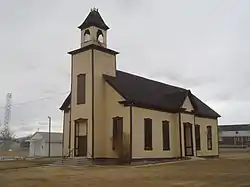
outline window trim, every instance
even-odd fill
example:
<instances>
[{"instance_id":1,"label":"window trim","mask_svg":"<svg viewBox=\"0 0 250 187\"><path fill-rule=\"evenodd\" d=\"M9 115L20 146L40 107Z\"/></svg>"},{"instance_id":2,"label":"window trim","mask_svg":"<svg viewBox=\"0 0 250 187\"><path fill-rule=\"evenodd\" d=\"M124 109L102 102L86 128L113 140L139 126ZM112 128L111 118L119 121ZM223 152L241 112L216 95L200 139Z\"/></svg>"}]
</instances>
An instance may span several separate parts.
<instances>
[{"instance_id":1,"label":"window trim","mask_svg":"<svg viewBox=\"0 0 250 187\"><path fill-rule=\"evenodd\" d=\"M213 148L213 142L212 139L213 141L212 132L212 127L213 126L209 125L207 127L207 148L208 150L212 150ZM211 143L211 147L210 145Z\"/></svg>"},{"instance_id":2,"label":"window trim","mask_svg":"<svg viewBox=\"0 0 250 187\"><path fill-rule=\"evenodd\" d=\"M77 88L76 93L77 91L76 95L76 99L77 105L84 104L86 104L86 74L78 74L77 77ZM80 89L84 89L83 95L84 96L80 97L81 93L80 94ZM85 82L83 83L80 81L79 80L81 76L84 78L83 80Z\"/></svg>"},{"instance_id":3,"label":"window trim","mask_svg":"<svg viewBox=\"0 0 250 187\"><path fill-rule=\"evenodd\" d=\"M199 151L201 150L201 130L200 125L196 124L195 125L195 136L196 150ZM200 136L197 136L197 130L199 134L198 135ZM198 127L198 131L197 129Z\"/></svg>"},{"instance_id":4,"label":"window trim","mask_svg":"<svg viewBox=\"0 0 250 187\"><path fill-rule=\"evenodd\" d=\"M153 139L152 124L152 119L150 118L144 118L144 150L147 151L152 151L153 149ZM145 126L149 126L151 131L151 134L146 133L146 131L147 127ZM150 138L148 141L147 139L148 134L149 135L151 136L149 137L148 138ZM147 143L151 144L152 145L147 145Z\"/></svg>"},{"instance_id":5,"label":"window trim","mask_svg":"<svg viewBox=\"0 0 250 187\"><path fill-rule=\"evenodd\" d=\"M163 122L162 120L162 147L163 151L170 151L170 125L168 120L164 120ZM167 125L168 128L167 129L167 134L165 133L166 131L165 131L166 129L164 129L164 125ZM164 141L167 140L167 142ZM168 137L165 137L166 136Z\"/></svg>"},{"instance_id":6,"label":"window trim","mask_svg":"<svg viewBox=\"0 0 250 187\"><path fill-rule=\"evenodd\" d=\"M121 124L119 125L123 125L123 117L120 117L119 116L111 118L113 119L112 122L113 122L112 127L112 150L116 150L115 142L117 138L116 135L117 135L118 127L119 124L116 122L120 122L118 121L121 120Z\"/></svg>"}]
</instances>

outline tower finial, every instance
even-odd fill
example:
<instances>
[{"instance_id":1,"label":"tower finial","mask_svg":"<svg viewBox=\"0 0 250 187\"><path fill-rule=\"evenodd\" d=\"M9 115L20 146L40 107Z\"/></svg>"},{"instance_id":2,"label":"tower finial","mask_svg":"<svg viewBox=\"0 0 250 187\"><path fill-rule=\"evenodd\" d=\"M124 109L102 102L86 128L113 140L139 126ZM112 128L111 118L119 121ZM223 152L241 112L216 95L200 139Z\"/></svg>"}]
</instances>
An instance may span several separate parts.
<instances>
[{"instance_id":1,"label":"tower finial","mask_svg":"<svg viewBox=\"0 0 250 187\"><path fill-rule=\"evenodd\" d=\"M91 8L91 13L93 11L97 11L98 13L98 9L96 7L92 7L94 8Z\"/></svg>"}]
</instances>

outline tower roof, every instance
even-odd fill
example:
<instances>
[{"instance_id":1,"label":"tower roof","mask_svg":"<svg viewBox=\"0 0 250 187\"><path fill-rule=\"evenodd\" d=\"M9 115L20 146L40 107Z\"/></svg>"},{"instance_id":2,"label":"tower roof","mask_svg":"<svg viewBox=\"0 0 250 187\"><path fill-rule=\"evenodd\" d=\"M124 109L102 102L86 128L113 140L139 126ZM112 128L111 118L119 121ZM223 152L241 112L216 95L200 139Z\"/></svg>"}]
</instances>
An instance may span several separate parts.
<instances>
[{"instance_id":1,"label":"tower roof","mask_svg":"<svg viewBox=\"0 0 250 187\"><path fill-rule=\"evenodd\" d=\"M78 28L82 30L87 28L91 26L95 26L99 28L104 30L108 30L109 28L105 23L100 14L98 11L98 9L94 8L93 7L87 17L84 21Z\"/></svg>"}]
</instances>

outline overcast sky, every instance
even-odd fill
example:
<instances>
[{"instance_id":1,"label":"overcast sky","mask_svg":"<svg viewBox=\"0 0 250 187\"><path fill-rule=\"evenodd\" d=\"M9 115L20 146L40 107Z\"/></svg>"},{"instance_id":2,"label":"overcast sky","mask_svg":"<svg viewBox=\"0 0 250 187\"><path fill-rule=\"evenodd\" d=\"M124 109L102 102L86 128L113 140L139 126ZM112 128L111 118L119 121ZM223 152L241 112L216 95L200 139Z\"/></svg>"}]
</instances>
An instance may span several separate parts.
<instances>
[{"instance_id":1,"label":"overcast sky","mask_svg":"<svg viewBox=\"0 0 250 187\"><path fill-rule=\"evenodd\" d=\"M52 118L53 131L62 131L62 112L58 109L69 92L70 86L70 57L67 52L80 46L80 33L77 27L82 23L92 7L97 7L107 25L111 28L108 32L108 47L120 52L117 58L117 65L118 69L130 72L150 78L190 89L197 96L223 116L219 119L220 124L243 123L250 123L250 19L250 0L121 0L93 0L89 1L77 0L35 0L13 0L1 2L0 11L0 117L2 124L4 119L4 107L7 92L13 92L11 127L18 136L34 133L38 129L47 130L47 118L49 114Z\"/></svg>"}]
</instances>

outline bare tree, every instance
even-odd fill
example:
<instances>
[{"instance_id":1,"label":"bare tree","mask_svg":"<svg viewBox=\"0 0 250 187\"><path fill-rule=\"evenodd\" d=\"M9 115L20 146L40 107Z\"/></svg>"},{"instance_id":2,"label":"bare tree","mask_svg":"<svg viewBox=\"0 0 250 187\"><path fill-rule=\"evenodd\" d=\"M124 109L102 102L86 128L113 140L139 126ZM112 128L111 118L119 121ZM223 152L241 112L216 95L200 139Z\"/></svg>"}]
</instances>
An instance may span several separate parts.
<instances>
[{"instance_id":1,"label":"bare tree","mask_svg":"<svg viewBox=\"0 0 250 187\"><path fill-rule=\"evenodd\" d=\"M15 138L15 134L14 133L10 131L9 127L6 125L4 125L0 130L0 135L1 139L6 140L13 140Z\"/></svg>"}]
</instances>

